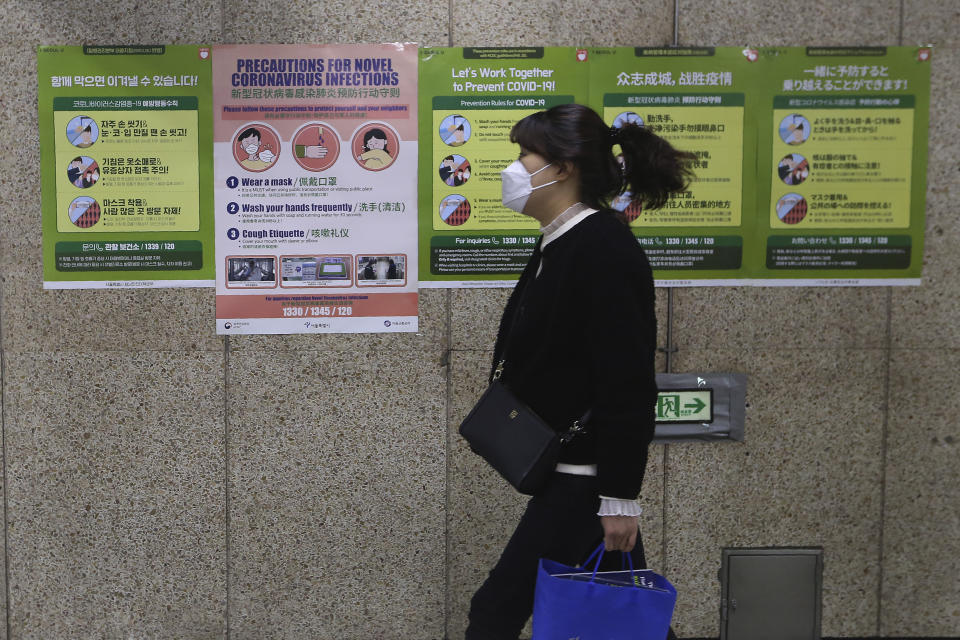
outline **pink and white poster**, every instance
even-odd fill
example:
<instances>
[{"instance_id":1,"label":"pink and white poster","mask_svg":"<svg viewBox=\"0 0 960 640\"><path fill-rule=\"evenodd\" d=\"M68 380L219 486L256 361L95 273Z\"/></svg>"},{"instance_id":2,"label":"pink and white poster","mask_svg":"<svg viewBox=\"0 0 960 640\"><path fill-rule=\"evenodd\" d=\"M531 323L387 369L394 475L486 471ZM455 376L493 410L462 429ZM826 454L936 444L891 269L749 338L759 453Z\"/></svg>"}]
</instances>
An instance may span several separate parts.
<instances>
[{"instance_id":1,"label":"pink and white poster","mask_svg":"<svg viewBox=\"0 0 960 640\"><path fill-rule=\"evenodd\" d=\"M216 243L216 309L218 334L408 332L418 330L417 223L417 53L415 45L231 45L212 48Z\"/></svg>"}]
</instances>

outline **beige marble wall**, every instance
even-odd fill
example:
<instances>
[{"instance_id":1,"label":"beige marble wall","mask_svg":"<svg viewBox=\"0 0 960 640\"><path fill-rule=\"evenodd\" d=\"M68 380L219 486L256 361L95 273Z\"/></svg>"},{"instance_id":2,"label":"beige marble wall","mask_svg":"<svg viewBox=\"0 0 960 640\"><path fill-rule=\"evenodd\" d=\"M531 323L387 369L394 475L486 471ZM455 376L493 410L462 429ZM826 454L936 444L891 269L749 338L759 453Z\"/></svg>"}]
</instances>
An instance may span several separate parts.
<instances>
[{"instance_id":1,"label":"beige marble wall","mask_svg":"<svg viewBox=\"0 0 960 640\"><path fill-rule=\"evenodd\" d=\"M12 638L128 637L132 632L145 637L214 638L223 634L226 607L222 355L214 352L137 351L88 352L62 351L5 353L6 534L9 581L9 624Z\"/></svg>"},{"instance_id":2,"label":"beige marble wall","mask_svg":"<svg viewBox=\"0 0 960 640\"><path fill-rule=\"evenodd\" d=\"M954 105L960 92L960 6L950 0L908 2L904 16L903 44L935 43L927 195L927 226L923 287L892 292L892 350L890 360L889 428L886 467L881 633L938 636L960 636L960 561L960 501L956 488L960 482L960 434L957 395L949 382L960 363L960 260L956 250L960 237L954 202L960 193L960 155L951 140L960 130L960 115Z\"/></svg>"},{"instance_id":3,"label":"beige marble wall","mask_svg":"<svg viewBox=\"0 0 960 640\"><path fill-rule=\"evenodd\" d=\"M7 80L0 104L3 131L25 149L18 163L0 163L0 252L13 267L0 274L0 348L2 360L4 571L0 571L0 639L77 637L433 639L462 637L469 597L495 559L524 503L462 446L455 429L482 387L506 290L423 290L418 334L216 337L209 290L42 291L35 49L37 44L413 41L428 45L664 45L673 41L674 1L537 0L469 5L437 0L252 3L235 0L144 0L100 6L68 0L55 3L3 2L0 44ZM960 635L958 458L957 405L951 382L960 360L958 230L952 205L958 193L957 113L960 11L952 0L813 2L788 21L780 6L759 0L680 0L679 41L684 44L742 45L935 43L924 285L910 289L675 289L675 371L735 371L749 374L747 443L655 446L645 482L643 531L649 557L681 590L675 625L682 636L717 636L720 549L725 546L824 546L824 632L826 636ZM665 343L667 293L659 290L660 343Z\"/></svg>"},{"instance_id":4,"label":"beige marble wall","mask_svg":"<svg viewBox=\"0 0 960 640\"><path fill-rule=\"evenodd\" d=\"M445 374L440 349L411 350L338 350L240 351L230 355L228 405L231 518L228 533L230 540L231 629L233 638L440 638L443 633L444 573L445 454L444 413Z\"/></svg>"},{"instance_id":5,"label":"beige marble wall","mask_svg":"<svg viewBox=\"0 0 960 640\"><path fill-rule=\"evenodd\" d=\"M149 1L101 5L69 0L56 3L4 2L0 28L5 74L11 78L1 99L4 133L21 150L16 161L0 165L0 251L11 268L2 275L3 420L6 563L6 624L0 625L0 636L15 638L131 637L222 638L226 629L223 345L210 331L197 329L213 317L213 303L207 292L195 290L82 292L42 290L35 50L39 44L212 42L220 39L220 3L208 0Z\"/></svg>"}]
</instances>

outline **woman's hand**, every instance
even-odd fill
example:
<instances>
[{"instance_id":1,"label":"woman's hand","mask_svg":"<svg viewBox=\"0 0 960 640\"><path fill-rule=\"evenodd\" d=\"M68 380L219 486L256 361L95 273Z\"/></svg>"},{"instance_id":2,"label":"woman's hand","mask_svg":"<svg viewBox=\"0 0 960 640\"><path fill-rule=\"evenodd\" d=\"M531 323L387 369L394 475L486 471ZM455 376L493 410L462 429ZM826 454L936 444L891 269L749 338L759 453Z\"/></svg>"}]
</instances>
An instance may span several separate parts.
<instances>
[{"instance_id":1,"label":"woman's hand","mask_svg":"<svg viewBox=\"0 0 960 640\"><path fill-rule=\"evenodd\" d=\"M604 532L604 543L607 551L619 551L628 552L632 551L636 543L638 532L638 517L632 516L601 516L601 522Z\"/></svg>"}]
</instances>

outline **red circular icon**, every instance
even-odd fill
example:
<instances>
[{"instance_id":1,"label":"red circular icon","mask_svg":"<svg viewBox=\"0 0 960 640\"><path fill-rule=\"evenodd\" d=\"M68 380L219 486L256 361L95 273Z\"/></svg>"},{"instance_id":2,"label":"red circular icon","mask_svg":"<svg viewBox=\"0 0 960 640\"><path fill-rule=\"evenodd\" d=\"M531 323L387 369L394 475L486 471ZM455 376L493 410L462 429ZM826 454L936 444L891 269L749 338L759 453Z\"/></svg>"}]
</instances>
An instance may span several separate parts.
<instances>
[{"instance_id":1,"label":"red circular icon","mask_svg":"<svg viewBox=\"0 0 960 640\"><path fill-rule=\"evenodd\" d=\"M262 172L272 167L279 157L281 148L279 136L273 129L266 125L259 123L252 123L239 131L233 141L233 154L236 161L243 169L253 172Z\"/></svg>"},{"instance_id":2,"label":"red circular icon","mask_svg":"<svg viewBox=\"0 0 960 640\"><path fill-rule=\"evenodd\" d=\"M340 141L339 134L331 127L324 123L309 123L298 130L293 139L292 150L295 161L306 170L317 172L326 170L336 162L340 152Z\"/></svg>"},{"instance_id":3,"label":"red circular icon","mask_svg":"<svg viewBox=\"0 0 960 640\"><path fill-rule=\"evenodd\" d=\"M354 134L351 146L354 159L363 168L372 171L381 171L392 165L399 152L399 137L391 128L384 124L373 122L362 127Z\"/></svg>"}]
</instances>

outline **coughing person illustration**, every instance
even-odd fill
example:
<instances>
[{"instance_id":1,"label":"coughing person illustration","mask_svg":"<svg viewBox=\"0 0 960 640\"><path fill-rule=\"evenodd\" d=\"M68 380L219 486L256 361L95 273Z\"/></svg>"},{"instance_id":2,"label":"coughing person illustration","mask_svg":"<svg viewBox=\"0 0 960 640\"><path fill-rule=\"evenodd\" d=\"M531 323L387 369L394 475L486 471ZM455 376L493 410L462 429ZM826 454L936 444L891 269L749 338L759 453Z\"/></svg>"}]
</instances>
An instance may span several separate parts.
<instances>
[{"instance_id":1,"label":"coughing person illustration","mask_svg":"<svg viewBox=\"0 0 960 640\"><path fill-rule=\"evenodd\" d=\"M384 168L388 166L393 162L393 158L388 147L388 141L386 133L377 127L367 132L363 138L363 153L357 155L357 161L366 168L375 170Z\"/></svg>"}]
</instances>

